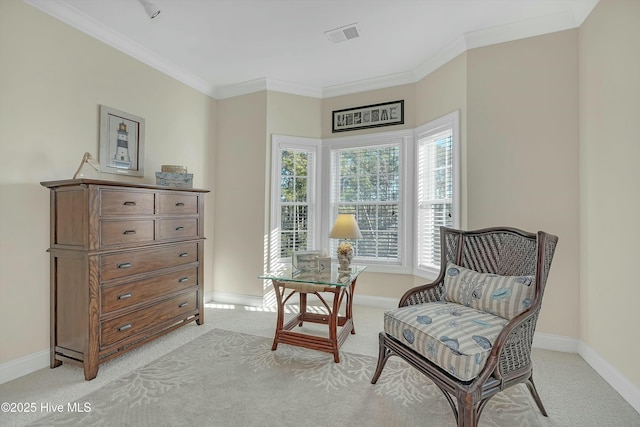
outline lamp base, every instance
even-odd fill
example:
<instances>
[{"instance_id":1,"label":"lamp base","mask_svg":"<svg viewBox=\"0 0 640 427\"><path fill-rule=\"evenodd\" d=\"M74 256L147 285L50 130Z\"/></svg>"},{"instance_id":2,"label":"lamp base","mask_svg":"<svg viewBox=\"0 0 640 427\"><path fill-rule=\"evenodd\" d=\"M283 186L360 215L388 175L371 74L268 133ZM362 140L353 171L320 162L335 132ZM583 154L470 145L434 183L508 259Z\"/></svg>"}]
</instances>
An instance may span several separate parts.
<instances>
[{"instance_id":1,"label":"lamp base","mask_svg":"<svg viewBox=\"0 0 640 427\"><path fill-rule=\"evenodd\" d=\"M339 245L337 250L337 254L339 265L338 271L346 272L344 271L350 271L350 266L353 256L353 247L347 240Z\"/></svg>"}]
</instances>

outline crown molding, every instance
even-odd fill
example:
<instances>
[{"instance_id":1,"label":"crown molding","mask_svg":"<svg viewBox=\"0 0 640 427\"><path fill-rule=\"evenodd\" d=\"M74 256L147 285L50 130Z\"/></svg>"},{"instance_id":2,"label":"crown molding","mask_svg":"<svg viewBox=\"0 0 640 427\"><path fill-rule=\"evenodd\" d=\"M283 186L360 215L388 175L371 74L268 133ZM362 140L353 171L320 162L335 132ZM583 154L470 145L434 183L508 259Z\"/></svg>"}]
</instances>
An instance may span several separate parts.
<instances>
[{"instance_id":1,"label":"crown molding","mask_svg":"<svg viewBox=\"0 0 640 427\"><path fill-rule=\"evenodd\" d=\"M587 0L589 1L575 2L571 13L568 12L541 17L490 28L473 32L467 33L464 36L466 48L470 49L527 38L577 28L581 26L584 21L600 0Z\"/></svg>"},{"instance_id":2,"label":"crown molding","mask_svg":"<svg viewBox=\"0 0 640 427\"><path fill-rule=\"evenodd\" d=\"M259 78L257 79L243 82L231 85L215 87L213 94L213 97L219 100L243 95L267 90L267 83L265 78Z\"/></svg>"},{"instance_id":3,"label":"crown molding","mask_svg":"<svg viewBox=\"0 0 640 427\"><path fill-rule=\"evenodd\" d=\"M213 97L219 100L267 90L316 98L322 98L322 90L318 88L280 80L268 78L260 78L243 82L236 84L218 87L214 89Z\"/></svg>"},{"instance_id":4,"label":"crown molding","mask_svg":"<svg viewBox=\"0 0 640 427\"><path fill-rule=\"evenodd\" d=\"M317 98L322 98L323 94L321 88L290 82L270 78L266 79L267 85L267 90L282 92Z\"/></svg>"},{"instance_id":5,"label":"crown molding","mask_svg":"<svg viewBox=\"0 0 640 427\"><path fill-rule=\"evenodd\" d=\"M537 36L575 28L580 25L576 23L575 15L568 13L562 13L513 23L468 33L464 35L465 42L467 49L471 49Z\"/></svg>"},{"instance_id":6,"label":"crown molding","mask_svg":"<svg viewBox=\"0 0 640 427\"><path fill-rule=\"evenodd\" d=\"M322 92L323 98L326 98L380 89L407 84L413 83L416 81L413 71L409 71L383 76L337 85L322 88Z\"/></svg>"},{"instance_id":7,"label":"crown molding","mask_svg":"<svg viewBox=\"0 0 640 427\"><path fill-rule=\"evenodd\" d=\"M327 98L415 83L466 51L471 49L551 33L579 27L597 4L599 0L576 2L571 13L557 14L473 32L467 33L421 63L413 70L326 87L314 87L265 77L227 86L216 86L174 64L167 61L140 45L107 27L63 1L39 0L22 0L47 14L164 73L204 94L216 99L223 99L266 90L275 91L316 98Z\"/></svg>"},{"instance_id":8,"label":"crown molding","mask_svg":"<svg viewBox=\"0 0 640 427\"><path fill-rule=\"evenodd\" d=\"M213 85L180 67L165 60L137 43L106 26L66 3L57 1L43 0L23 0L24 2L90 36L95 38L110 46L159 71L209 96L213 96Z\"/></svg>"},{"instance_id":9,"label":"crown molding","mask_svg":"<svg viewBox=\"0 0 640 427\"><path fill-rule=\"evenodd\" d=\"M414 82L418 81L430 74L467 50L466 42L464 37L460 37L449 45L442 49L434 55L421 63L414 71Z\"/></svg>"}]
</instances>

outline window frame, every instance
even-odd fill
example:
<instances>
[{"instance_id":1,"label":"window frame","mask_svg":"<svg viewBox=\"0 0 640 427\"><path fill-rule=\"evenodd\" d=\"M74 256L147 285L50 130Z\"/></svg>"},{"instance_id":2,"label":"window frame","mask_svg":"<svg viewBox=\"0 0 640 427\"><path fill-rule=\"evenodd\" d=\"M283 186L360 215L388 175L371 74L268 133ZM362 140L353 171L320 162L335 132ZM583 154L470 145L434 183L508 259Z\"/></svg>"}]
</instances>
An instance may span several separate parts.
<instances>
[{"instance_id":1,"label":"window frame","mask_svg":"<svg viewBox=\"0 0 640 427\"><path fill-rule=\"evenodd\" d=\"M309 228L313 230L310 250L316 248L322 239L321 220L321 197L322 155L321 151L322 141L319 139L273 134L271 144L271 176L270 230L267 266L272 270L276 270L284 264L291 264L291 257L280 258L281 250L280 244L281 210L281 188L280 184L282 161L282 152L289 150L301 150L313 153L313 168L315 172L313 178L315 182L306 187L310 190L309 212L313 212L313 217L309 222Z\"/></svg>"},{"instance_id":2,"label":"window frame","mask_svg":"<svg viewBox=\"0 0 640 427\"><path fill-rule=\"evenodd\" d=\"M323 156L323 173L322 188L328 190L322 192L322 209L323 227L321 234L321 239L324 248L330 248L330 240L328 235L337 215L337 210L332 204L332 173L331 169L333 153L338 150L372 147L384 145L399 144L400 193L398 203L399 207L398 232L399 245L398 250L399 260L395 262L381 261L354 257L353 264L366 263L368 272L378 272L408 274L412 273L413 251L413 242L412 237L408 232L408 225L413 223L413 207L411 197L406 196L413 194L413 180L409 178L413 175L413 162L409 161L409 154L413 152L414 133L412 129L405 130L356 135L324 139L322 144ZM332 257L336 254L330 253Z\"/></svg>"},{"instance_id":3,"label":"window frame","mask_svg":"<svg viewBox=\"0 0 640 427\"><path fill-rule=\"evenodd\" d=\"M400 144L400 188L399 205L401 210L399 218L399 262L391 263L385 261L361 260L354 258L353 263L365 262L369 272L407 274L430 279L436 278L439 272L435 269L418 267L417 240L411 230L416 230L418 218L417 172L418 168L418 141L422 136L438 132L449 127L452 132L452 184L453 188L452 205L452 227L460 228L462 215L461 208L461 165L460 112L457 110L412 129L345 136L321 139L272 134L271 153L271 181L270 232L267 238L268 252L266 262L270 269L274 270L292 262L290 258L280 258L280 182L281 152L288 149L314 152L315 182L312 187L315 197L309 204L314 207L313 219L309 223L314 235L311 249L331 252L329 234L338 211L333 212L331 190L331 158L334 150L387 145L396 141ZM328 254L335 259L335 253Z\"/></svg>"},{"instance_id":4,"label":"window frame","mask_svg":"<svg viewBox=\"0 0 640 427\"><path fill-rule=\"evenodd\" d=\"M452 137L452 228L459 228L461 223L461 193L460 189L461 175L461 148L459 122L460 122L460 112L457 110L429 122L419 126L415 129L414 166L416 171L420 170L419 159L419 140L428 136L437 134L447 129L451 129ZM419 267L418 256L419 256L418 245L419 243L416 238L414 245L413 275L433 279L439 274L439 269L427 267ZM417 192L419 187L418 182L419 177L417 171L413 178L415 191L413 194L414 229L418 229L419 213L419 195Z\"/></svg>"}]
</instances>

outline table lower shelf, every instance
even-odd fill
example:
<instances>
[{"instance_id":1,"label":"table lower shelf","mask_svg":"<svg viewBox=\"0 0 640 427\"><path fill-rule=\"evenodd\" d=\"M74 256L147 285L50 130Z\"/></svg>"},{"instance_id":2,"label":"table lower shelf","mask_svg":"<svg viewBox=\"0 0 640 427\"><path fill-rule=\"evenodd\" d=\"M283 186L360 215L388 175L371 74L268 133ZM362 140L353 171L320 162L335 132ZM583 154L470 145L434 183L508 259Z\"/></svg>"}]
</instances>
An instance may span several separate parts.
<instances>
[{"instance_id":1,"label":"table lower shelf","mask_svg":"<svg viewBox=\"0 0 640 427\"><path fill-rule=\"evenodd\" d=\"M331 337L331 326L329 329L330 335L328 338L299 332L293 332L293 329L298 326L302 326L304 322L316 323L330 325L331 318L330 314L300 313L285 324L282 330L277 330L273 345L271 350L276 350L278 343L293 345L334 354L334 361L339 364L339 349L349 335L355 333L352 319L347 318L343 316L336 316L336 326L340 326L340 330L336 332L336 337Z\"/></svg>"},{"instance_id":2,"label":"table lower shelf","mask_svg":"<svg viewBox=\"0 0 640 427\"><path fill-rule=\"evenodd\" d=\"M288 344L325 352L333 354L335 363L340 363L339 348L350 334L355 334L352 305L356 281L355 276L349 285L344 286L312 285L294 282L290 283L286 280L271 279L273 284L278 306L278 315L276 329L272 350L276 350L279 343ZM326 325L328 330L328 337L315 335L302 332L294 332L295 326L301 326L306 322ZM300 296L300 313L288 321L284 321L285 304L296 292ZM307 294L315 294L326 309L328 313L308 313L307 308ZM320 294L328 293L333 295L333 300L330 306ZM341 316L340 311L344 303L345 313ZM287 290L291 292L286 295Z\"/></svg>"}]
</instances>

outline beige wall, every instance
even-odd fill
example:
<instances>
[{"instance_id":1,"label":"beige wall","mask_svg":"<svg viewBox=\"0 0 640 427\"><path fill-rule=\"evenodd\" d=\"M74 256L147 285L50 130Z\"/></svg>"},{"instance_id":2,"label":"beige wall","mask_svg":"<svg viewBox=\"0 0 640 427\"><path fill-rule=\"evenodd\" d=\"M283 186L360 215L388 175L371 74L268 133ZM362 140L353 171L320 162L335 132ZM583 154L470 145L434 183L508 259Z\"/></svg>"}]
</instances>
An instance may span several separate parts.
<instances>
[{"instance_id":1,"label":"beige wall","mask_svg":"<svg viewBox=\"0 0 640 427\"><path fill-rule=\"evenodd\" d=\"M332 138L392 131L415 128L415 109L416 92L415 85L409 84L348 95L323 99L322 106L322 136L325 140ZM378 128L365 129L346 132L332 133L332 111L393 101L404 100L404 124ZM358 291L355 298L356 303L359 296L365 295L374 297L398 299L408 289L415 285L416 278L410 275L373 273L364 272L358 281Z\"/></svg>"},{"instance_id":2,"label":"beige wall","mask_svg":"<svg viewBox=\"0 0 640 427\"><path fill-rule=\"evenodd\" d=\"M214 291L226 294L234 294L246 296L262 296L261 283L256 277L263 271L264 224L265 210L265 192L267 93L259 92L219 101L218 112L217 150L215 155L219 161L214 166L217 185L215 193L215 220L214 231L215 237L213 257L214 261Z\"/></svg>"},{"instance_id":3,"label":"beige wall","mask_svg":"<svg viewBox=\"0 0 640 427\"><path fill-rule=\"evenodd\" d=\"M39 185L41 181L72 178L85 151L98 158L99 103L146 118L144 178L127 178L134 182L155 183L154 172L163 164L185 164L194 175L194 186L202 188L213 188L214 137L213 128L216 111L216 101L17 0L0 0L0 156L3 160L0 175L0 363L45 350L49 348L49 258L46 250L49 245L49 191ZM206 220L206 253L212 250L213 222ZM212 290L212 263L205 261L205 289ZM206 209L213 210L213 197L207 194ZM117 180L122 176L104 174L104 179Z\"/></svg>"},{"instance_id":4,"label":"beige wall","mask_svg":"<svg viewBox=\"0 0 640 427\"><path fill-rule=\"evenodd\" d=\"M414 84L398 86L384 89L325 99L323 105L322 133L324 138L339 137L414 128L459 109L461 116L462 174L462 205L464 210L466 193L466 173L464 167L466 160L466 97L466 54L462 54ZM347 133L331 134L331 119L333 110L348 108L385 102L395 100L405 100L405 124L401 125L361 130ZM365 272L360 279L356 296L364 295L371 297L398 299L411 287L428 282L426 279L410 275L374 273ZM463 225L465 220L463 215Z\"/></svg>"},{"instance_id":5,"label":"beige wall","mask_svg":"<svg viewBox=\"0 0 640 427\"><path fill-rule=\"evenodd\" d=\"M270 136L275 134L330 138L332 110L405 98L405 124L383 130L410 129L458 108L461 112L464 227L475 228L501 223L531 230L542 229L561 236L538 331L581 339L637 385L640 381L633 356L640 351L633 329L639 290L629 273L615 265L633 264L638 253L633 238L639 234L636 215L640 207L637 124L640 113L640 60L637 53L639 2L635 0L601 0L582 28L468 51L415 84L322 100L269 92L216 101L16 0L0 0L0 156L4 159L0 179L0 364L49 348L48 191L38 184L44 180L71 178L85 150L98 155L98 104L103 104L147 118L145 177L138 181L153 183L153 173L164 163L186 164L195 175L195 186L211 189L207 204L205 291L262 297L262 282L255 277L265 263L265 240L268 229ZM421 279L410 276L368 273L359 282L359 294L395 298ZM616 334L628 326L631 336Z\"/></svg>"},{"instance_id":6,"label":"beige wall","mask_svg":"<svg viewBox=\"0 0 640 427\"><path fill-rule=\"evenodd\" d=\"M640 211L640 145L639 141L640 95L640 0L601 0L579 30L581 170L580 191L582 216L581 221L581 263L582 293L580 301L582 309L580 336L590 347L636 385L640 387L638 324L640 293L639 280L629 267L637 264L640 253L638 241L640 230L638 215Z\"/></svg>"},{"instance_id":7,"label":"beige wall","mask_svg":"<svg viewBox=\"0 0 640 427\"><path fill-rule=\"evenodd\" d=\"M280 92L268 92L268 109L267 128L268 142L270 147L270 136L274 134L317 138L321 138L321 124L322 100L303 96L288 94ZM267 160L270 165L270 159Z\"/></svg>"},{"instance_id":8,"label":"beige wall","mask_svg":"<svg viewBox=\"0 0 640 427\"><path fill-rule=\"evenodd\" d=\"M559 236L559 242L552 266L537 331L572 337L578 337L579 301L579 236L578 159L579 155L578 132L578 69L577 30L570 30L471 50L467 52L468 73L467 179L468 227L474 229L500 224L532 231L542 230Z\"/></svg>"},{"instance_id":9,"label":"beige wall","mask_svg":"<svg viewBox=\"0 0 640 427\"><path fill-rule=\"evenodd\" d=\"M414 128L456 110L460 110L462 167L461 202L463 208L462 227L472 229L498 225L512 226L531 231L542 230L559 235L561 239L553 266L543 310L538 325L539 332L577 338L579 331L579 256L578 222L579 216L578 187L578 83L577 29L471 50L457 57L410 87L405 86L327 99L323 104L323 135L330 138L331 110L405 98L405 109L413 111L404 127ZM426 280L411 276L369 273L362 278L359 292L378 297L397 298L410 287ZM377 132L381 129L368 129L359 133Z\"/></svg>"},{"instance_id":10,"label":"beige wall","mask_svg":"<svg viewBox=\"0 0 640 427\"><path fill-rule=\"evenodd\" d=\"M455 111L460 111L461 175L460 189L461 193L461 228L467 228L467 140L467 121L468 115L467 102L467 54L463 53L425 77L416 83L416 127Z\"/></svg>"},{"instance_id":11,"label":"beige wall","mask_svg":"<svg viewBox=\"0 0 640 427\"><path fill-rule=\"evenodd\" d=\"M270 188L271 134L278 134L318 138L320 134L320 99L275 92L260 92L219 101L217 157L221 160L215 165L217 182L224 183L216 188L215 224L214 279L216 293L239 298L249 297L254 301L260 301L266 291L257 276L263 272L268 261Z\"/></svg>"},{"instance_id":12,"label":"beige wall","mask_svg":"<svg viewBox=\"0 0 640 427\"><path fill-rule=\"evenodd\" d=\"M347 95L323 99L322 104L322 138L342 137L379 132L402 130L403 129L412 129L415 125L415 101L416 97L415 84L404 85L370 91ZM332 111L337 110L394 101L405 100L404 115L404 124L378 128L358 130L347 132L332 133Z\"/></svg>"}]
</instances>

